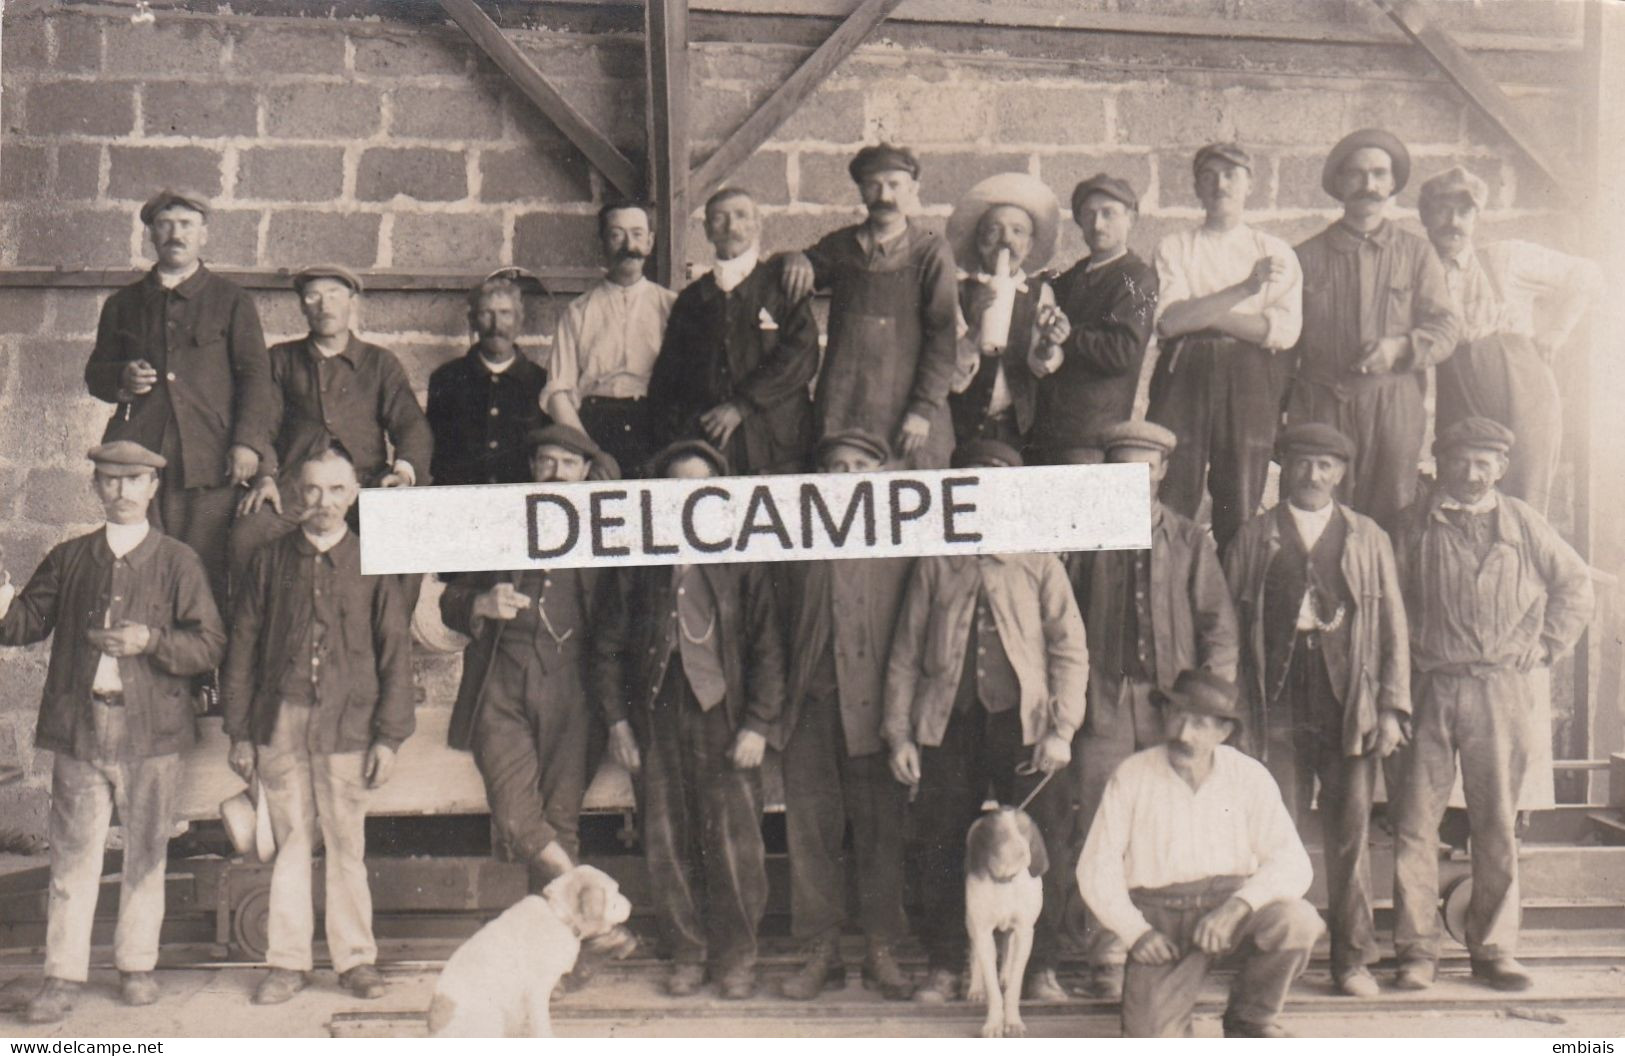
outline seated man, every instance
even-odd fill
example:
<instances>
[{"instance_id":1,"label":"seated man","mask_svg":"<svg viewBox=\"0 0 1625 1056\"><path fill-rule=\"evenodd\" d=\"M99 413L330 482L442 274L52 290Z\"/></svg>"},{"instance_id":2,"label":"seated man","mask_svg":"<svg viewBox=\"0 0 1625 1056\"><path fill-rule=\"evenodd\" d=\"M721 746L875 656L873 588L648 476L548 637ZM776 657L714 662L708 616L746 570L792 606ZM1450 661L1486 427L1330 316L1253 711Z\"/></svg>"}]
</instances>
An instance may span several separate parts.
<instances>
[{"instance_id":1,"label":"seated man","mask_svg":"<svg viewBox=\"0 0 1625 1056\"><path fill-rule=\"evenodd\" d=\"M1122 1032L1129 1037L1178 1037L1191 1035L1191 1014L1212 959L1231 954L1239 960L1223 1024L1226 1037L1288 1037L1276 1021L1293 981L1302 973L1324 925L1314 907L1302 898L1312 881L1312 866L1274 782L1263 765L1223 743L1239 726L1242 713L1236 686L1206 671L1184 671L1170 690L1152 693L1162 710L1167 743L1134 754L1117 767L1097 811L1077 867L1078 884L1088 908L1130 948L1122 1002Z\"/></svg>"}]
</instances>

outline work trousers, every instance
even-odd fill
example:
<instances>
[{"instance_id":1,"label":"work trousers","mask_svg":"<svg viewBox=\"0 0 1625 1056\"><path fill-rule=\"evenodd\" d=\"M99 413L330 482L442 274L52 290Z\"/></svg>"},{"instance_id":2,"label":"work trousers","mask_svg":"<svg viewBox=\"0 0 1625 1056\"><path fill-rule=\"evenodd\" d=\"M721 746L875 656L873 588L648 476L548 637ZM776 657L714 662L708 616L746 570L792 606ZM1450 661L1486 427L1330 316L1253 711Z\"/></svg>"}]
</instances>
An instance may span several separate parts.
<instances>
[{"instance_id":1,"label":"work trousers","mask_svg":"<svg viewBox=\"0 0 1625 1056\"><path fill-rule=\"evenodd\" d=\"M653 423L648 412L648 401L645 397L619 398L589 396L582 399L578 413L584 429L592 439L618 462L621 479L634 479L642 476L650 459L656 452Z\"/></svg>"},{"instance_id":2,"label":"work trousers","mask_svg":"<svg viewBox=\"0 0 1625 1056\"><path fill-rule=\"evenodd\" d=\"M1332 425L1355 442L1355 459L1339 492L1339 499L1372 518L1391 535L1395 534L1400 513L1415 499L1426 416L1419 376L1409 373L1361 377L1333 386L1300 377L1293 386L1288 402L1287 423L1317 422Z\"/></svg>"},{"instance_id":3,"label":"work trousers","mask_svg":"<svg viewBox=\"0 0 1625 1056\"><path fill-rule=\"evenodd\" d=\"M1508 454L1508 471L1496 485L1501 491L1526 501L1544 516L1550 504L1551 490L1558 466L1563 423L1561 400L1556 375L1527 337L1509 334L1496 334L1459 347L1454 355L1437 368L1437 428L1440 432L1461 419L1476 416L1492 418L1512 430L1517 440Z\"/></svg>"},{"instance_id":4,"label":"work trousers","mask_svg":"<svg viewBox=\"0 0 1625 1056\"><path fill-rule=\"evenodd\" d=\"M1147 965L1130 960L1126 968L1121 1012L1124 1037L1191 1037L1192 1013L1213 958L1194 944L1194 931L1202 918L1229 899L1246 878L1217 877L1153 889L1135 889L1130 895L1151 926L1172 941L1182 956L1164 965ZM1300 898L1276 900L1254 910L1238 927L1232 948L1223 958L1237 964L1224 1021L1227 1027L1260 1027L1272 1024L1281 1012L1292 983L1301 975L1324 926L1314 906Z\"/></svg>"},{"instance_id":5,"label":"work trousers","mask_svg":"<svg viewBox=\"0 0 1625 1056\"><path fill-rule=\"evenodd\" d=\"M219 611L229 614L228 573L228 543L235 506L241 495L241 490L233 487L197 488L181 488L166 481L161 486L155 503L150 507L149 518L162 532L186 544L196 552L201 560Z\"/></svg>"},{"instance_id":6,"label":"work trousers","mask_svg":"<svg viewBox=\"0 0 1625 1056\"><path fill-rule=\"evenodd\" d=\"M1477 676L1431 672L1421 675L1407 763L1408 780L1399 804L1396 828L1396 951L1400 961L1437 961L1439 944L1438 827L1447 805L1459 756L1470 831L1472 891L1466 918L1466 943L1473 959L1515 956L1520 916L1516 826L1517 800L1528 758L1529 681L1526 675L1508 670Z\"/></svg>"},{"instance_id":7,"label":"work trousers","mask_svg":"<svg viewBox=\"0 0 1625 1056\"><path fill-rule=\"evenodd\" d=\"M1159 493L1162 502L1187 517L1196 518L1205 492L1212 495L1212 529L1221 555L1241 526L1258 510L1264 491L1280 415L1280 400L1284 384L1284 365L1271 350L1227 336L1203 332L1174 340L1159 358L1150 382L1148 420L1170 427L1178 439Z\"/></svg>"},{"instance_id":8,"label":"work trousers","mask_svg":"<svg viewBox=\"0 0 1625 1056\"><path fill-rule=\"evenodd\" d=\"M50 843L50 881L44 975L76 983L87 980L93 923L103 870L105 845L115 805L124 831L123 863L114 944L115 965L122 972L146 972L156 967L165 908L165 862L182 772L178 753L139 759L124 758L127 738L125 707L96 700L91 704L96 738L95 759L85 762L61 751L55 755L48 831Z\"/></svg>"},{"instance_id":9,"label":"work trousers","mask_svg":"<svg viewBox=\"0 0 1625 1056\"><path fill-rule=\"evenodd\" d=\"M257 770L267 801L277 848L271 886L267 963L271 967L305 972L313 969L314 913L312 883L313 848L318 824L324 845L325 933L333 968L341 974L357 966L375 963L377 951L372 929L372 905L366 864L364 826L368 793L364 778L365 752L315 753L307 748L311 707L282 701L271 743L257 748Z\"/></svg>"},{"instance_id":10,"label":"work trousers","mask_svg":"<svg viewBox=\"0 0 1625 1056\"><path fill-rule=\"evenodd\" d=\"M1378 959L1372 909L1369 855L1369 827L1379 760L1375 755L1348 756L1342 752L1342 708L1330 681L1322 652L1311 646L1317 637L1299 633L1281 694L1271 703L1266 734L1266 763L1281 789L1283 800L1301 832L1314 802L1315 780L1320 782L1319 804L1328 895L1333 975L1338 979Z\"/></svg>"},{"instance_id":11,"label":"work trousers","mask_svg":"<svg viewBox=\"0 0 1625 1056\"><path fill-rule=\"evenodd\" d=\"M680 964L711 964L714 974L753 969L757 954L757 932L766 905L767 882L761 824L761 769L737 770L727 755L736 735L721 704L704 711L692 693L679 657L674 654L652 711L642 771L643 836L650 883L659 923L674 960Z\"/></svg>"},{"instance_id":12,"label":"work trousers","mask_svg":"<svg viewBox=\"0 0 1625 1056\"><path fill-rule=\"evenodd\" d=\"M871 943L890 944L902 939L908 930L903 904L903 859L906 788L891 775L886 751L848 755L838 700L833 694L806 698L782 757L791 886L792 935L802 942L838 935L846 919L847 887L842 857L843 833L850 823L857 879L860 925Z\"/></svg>"},{"instance_id":13,"label":"work trousers","mask_svg":"<svg viewBox=\"0 0 1625 1056\"><path fill-rule=\"evenodd\" d=\"M940 745L920 748L921 779L914 807L915 830L922 844L922 934L931 970L962 971L968 963L964 900L966 833L981 814L989 789L1000 804L1016 806L1041 782L1043 774L1017 776L1016 765L1032 760L1032 747L1024 745L1019 707L991 714L978 705L952 713ZM1053 969L1058 961L1060 923L1068 888L1075 885L1075 858L1068 863L1062 849L1075 842L1076 793L1064 774L1057 774L1026 808L1044 839L1051 865L1044 878L1044 902L1028 964L1029 973Z\"/></svg>"}]
</instances>

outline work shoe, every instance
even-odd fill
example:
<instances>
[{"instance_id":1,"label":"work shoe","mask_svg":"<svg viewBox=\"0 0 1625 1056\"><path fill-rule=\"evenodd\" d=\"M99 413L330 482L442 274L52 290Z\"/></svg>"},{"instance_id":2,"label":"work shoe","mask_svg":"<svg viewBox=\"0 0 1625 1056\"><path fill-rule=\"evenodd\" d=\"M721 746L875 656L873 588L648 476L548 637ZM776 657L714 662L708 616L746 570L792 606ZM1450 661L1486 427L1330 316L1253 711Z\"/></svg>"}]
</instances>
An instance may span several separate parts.
<instances>
[{"instance_id":1,"label":"work shoe","mask_svg":"<svg viewBox=\"0 0 1625 1056\"><path fill-rule=\"evenodd\" d=\"M1224 1038L1291 1038L1295 1036L1273 1021L1262 1023L1250 1023L1239 1020L1233 1020L1226 1016L1222 1022Z\"/></svg>"},{"instance_id":2,"label":"work shoe","mask_svg":"<svg viewBox=\"0 0 1625 1056\"><path fill-rule=\"evenodd\" d=\"M703 985L705 978L705 971L703 965L688 963L679 963L674 965L666 981L666 990L669 996L680 997L691 996L698 992Z\"/></svg>"},{"instance_id":3,"label":"work shoe","mask_svg":"<svg viewBox=\"0 0 1625 1056\"><path fill-rule=\"evenodd\" d=\"M891 947L885 943L871 942L862 969L862 980L865 988L879 991L885 1000L901 1001L908 1000L916 993L913 981L897 962Z\"/></svg>"},{"instance_id":4,"label":"work shoe","mask_svg":"<svg viewBox=\"0 0 1625 1056\"><path fill-rule=\"evenodd\" d=\"M50 977L46 977L40 990L27 1004L22 1015L24 1022L31 1024L44 1024L62 1021L72 1010L74 1001L83 983Z\"/></svg>"},{"instance_id":5,"label":"work shoe","mask_svg":"<svg viewBox=\"0 0 1625 1056\"><path fill-rule=\"evenodd\" d=\"M1060 984L1053 969L1045 969L1028 974L1021 996L1025 1000L1042 1003L1060 1003L1070 1000L1070 996Z\"/></svg>"},{"instance_id":6,"label":"work shoe","mask_svg":"<svg viewBox=\"0 0 1625 1056\"><path fill-rule=\"evenodd\" d=\"M1396 973L1394 985L1397 989L1411 991L1422 991L1430 988L1435 980L1437 968L1436 962L1424 959L1418 959L1403 962Z\"/></svg>"},{"instance_id":7,"label":"work shoe","mask_svg":"<svg viewBox=\"0 0 1625 1056\"><path fill-rule=\"evenodd\" d=\"M253 1002L258 1005L272 1005L285 1003L306 986L306 978L303 972L280 968L271 968L254 995Z\"/></svg>"},{"instance_id":8,"label":"work shoe","mask_svg":"<svg viewBox=\"0 0 1625 1056\"><path fill-rule=\"evenodd\" d=\"M388 985L373 964L363 964L354 967L340 974L338 980L341 986L355 996L367 1000L372 1000L380 997L388 990Z\"/></svg>"},{"instance_id":9,"label":"work shoe","mask_svg":"<svg viewBox=\"0 0 1625 1056\"><path fill-rule=\"evenodd\" d=\"M745 1000L751 998L756 993L756 979L754 966L743 966L726 970L718 983L718 992L720 997L726 1000Z\"/></svg>"},{"instance_id":10,"label":"work shoe","mask_svg":"<svg viewBox=\"0 0 1625 1056\"><path fill-rule=\"evenodd\" d=\"M121 972L121 996L124 1004L131 1006L147 1006L156 1003L159 997L159 989L153 972Z\"/></svg>"},{"instance_id":11,"label":"work shoe","mask_svg":"<svg viewBox=\"0 0 1625 1056\"><path fill-rule=\"evenodd\" d=\"M1533 978L1521 964L1511 957L1498 957L1486 959L1471 959L1471 976L1486 983L1497 990L1508 991L1521 991L1530 989L1534 984Z\"/></svg>"},{"instance_id":12,"label":"work shoe","mask_svg":"<svg viewBox=\"0 0 1625 1056\"><path fill-rule=\"evenodd\" d=\"M1378 996L1380 991L1376 981L1368 969L1362 966L1354 969L1336 980L1336 988L1344 995L1357 998L1370 998Z\"/></svg>"},{"instance_id":13,"label":"work shoe","mask_svg":"<svg viewBox=\"0 0 1625 1056\"><path fill-rule=\"evenodd\" d=\"M936 1005L957 999L959 992L959 973L945 969L937 968L930 970L926 984L911 995L916 1003Z\"/></svg>"},{"instance_id":14,"label":"work shoe","mask_svg":"<svg viewBox=\"0 0 1625 1056\"><path fill-rule=\"evenodd\" d=\"M846 971L834 938L826 936L809 943L805 950L805 960L797 971L782 982L780 992L785 998L801 1001L812 1000L825 990L843 988L846 984Z\"/></svg>"},{"instance_id":15,"label":"work shoe","mask_svg":"<svg viewBox=\"0 0 1625 1056\"><path fill-rule=\"evenodd\" d=\"M1096 966L1085 989L1085 996L1112 1001L1121 1001L1123 994L1125 971L1125 965L1121 963L1110 963Z\"/></svg>"}]
</instances>

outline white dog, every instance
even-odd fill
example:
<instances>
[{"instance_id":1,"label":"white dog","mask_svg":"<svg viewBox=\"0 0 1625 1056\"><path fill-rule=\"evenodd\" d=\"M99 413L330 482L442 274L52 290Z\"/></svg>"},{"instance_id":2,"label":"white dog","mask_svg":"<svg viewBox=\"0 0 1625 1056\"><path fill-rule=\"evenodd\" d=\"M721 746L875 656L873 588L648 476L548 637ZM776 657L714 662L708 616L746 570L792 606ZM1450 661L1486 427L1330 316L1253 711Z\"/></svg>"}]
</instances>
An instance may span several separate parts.
<instances>
[{"instance_id":1,"label":"white dog","mask_svg":"<svg viewBox=\"0 0 1625 1056\"><path fill-rule=\"evenodd\" d=\"M440 974L428 1014L428 1029L430 1037L551 1037L550 1000L558 981L574 968L583 944L595 939L614 956L625 956L636 944L621 925L629 918L631 907L613 878L591 866L579 865L550 882L540 895L526 896L467 940L453 955Z\"/></svg>"},{"instance_id":2,"label":"white dog","mask_svg":"<svg viewBox=\"0 0 1625 1056\"><path fill-rule=\"evenodd\" d=\"M1043 904L1042 878L1049 865L1042 834L1026 812L1008 806L983 815L971 826L967 838L965 906L970 948L969 981L965 998L971 1003L986 999L988 1012L980 1033L984 1037L1022 1037L1026 1034L1019 1007L1026 966L1032 948L1034 928Z\"/></svg>"}]
</instances>

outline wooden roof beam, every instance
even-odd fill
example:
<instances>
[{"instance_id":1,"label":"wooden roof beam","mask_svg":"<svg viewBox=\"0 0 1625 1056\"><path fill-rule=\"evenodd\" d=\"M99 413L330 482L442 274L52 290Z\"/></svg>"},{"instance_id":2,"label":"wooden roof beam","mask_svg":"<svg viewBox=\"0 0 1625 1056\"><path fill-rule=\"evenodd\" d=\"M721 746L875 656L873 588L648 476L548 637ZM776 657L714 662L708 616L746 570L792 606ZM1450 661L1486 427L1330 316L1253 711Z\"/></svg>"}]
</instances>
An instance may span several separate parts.
<instances>
[{"instance_id":1,"label":"wooden roof beam","mask_svg":"<svg viewBox=\"0 0 1625 1056\"><path fill-rule=\"evenodd\" d=\"M663 284L678 290L685 282L687 222L690 209L688 125L689 76L688 71L688 0L646 0L646 55L651 188L657 207L655 219L657 279Z\"/></svg>"}]
</instances>

